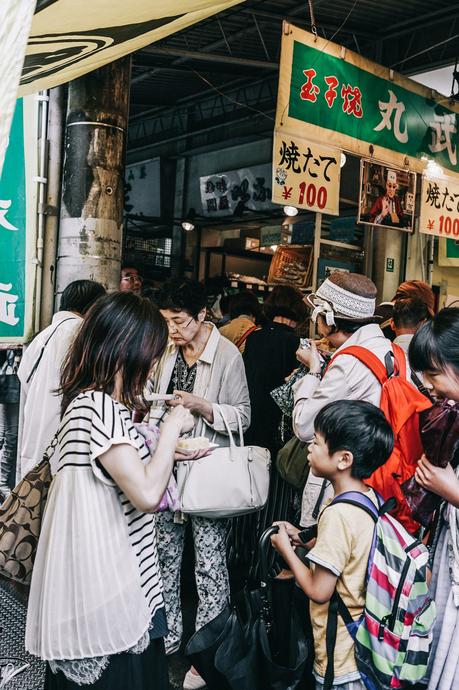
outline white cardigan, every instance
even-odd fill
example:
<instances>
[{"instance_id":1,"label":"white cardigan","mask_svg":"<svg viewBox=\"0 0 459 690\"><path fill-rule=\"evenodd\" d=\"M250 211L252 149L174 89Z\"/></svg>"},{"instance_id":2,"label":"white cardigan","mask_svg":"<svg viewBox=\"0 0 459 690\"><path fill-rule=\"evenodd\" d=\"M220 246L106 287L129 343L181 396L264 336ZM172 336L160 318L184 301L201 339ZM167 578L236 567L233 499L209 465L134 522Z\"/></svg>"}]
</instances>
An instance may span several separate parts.
<instances>
[{"instance_id":1,"label":"white cardigan","mask_svg":"<svg viewBox=\"0 0 459 690\"><path fill-rule=\"evenodd\" d=\"M239 351L232 342L221 336L217 328L210 323L212 330L204 350L197 361L197 371L193 394L205 399L212 404L214 420L211 424L201 418L201 423L197 423L193 432L194 436L206 435L212 439L215 433L215 442L222 446L229 446L229 440L219 408L221 406L232 431L237 431L238 427L236 409L240 413L244 431L250 426L250 399L243 360ZM178 352L178 348L170 344L154 372L152 381L154 393L166 393L171 378Z\"/></svg>"}]
</instances>

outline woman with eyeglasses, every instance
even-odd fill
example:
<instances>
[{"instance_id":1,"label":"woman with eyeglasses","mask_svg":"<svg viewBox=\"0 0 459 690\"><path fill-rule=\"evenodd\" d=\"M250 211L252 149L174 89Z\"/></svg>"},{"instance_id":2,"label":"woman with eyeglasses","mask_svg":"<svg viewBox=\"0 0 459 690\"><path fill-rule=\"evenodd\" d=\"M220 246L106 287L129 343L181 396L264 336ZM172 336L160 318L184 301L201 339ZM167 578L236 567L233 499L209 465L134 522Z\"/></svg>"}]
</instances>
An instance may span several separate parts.
<instances>
[{"instance_id":1,"label":"woman with eyeglasses","mask_svg":"<svg viewBox=\"0 0 459 690\"><path fill-rule=\"evenodd\" d=\"M154 392L175 394L175 400L170 401L170 407L182 405L198 418L193 436L207 436L221 446L229 446L229 440L221 412L222 411L232 431L238 431L238 414L245 430L250 424L250 402L243 360L236 346L221 335L215 326L206 320L206 293L202 284L194 280L178 279L165 284L157 296L157 304L168 326L170 346L153 377ZM196 622L197 629L218 615L228 602L229 588L226 554L227 520L189 516L193 534L196 564L196 582L199 600ZM166 653L171 654L179 648L182 636L182 619L180 597L180 573L186 524L178 521L177 515L167 511L157 517L157 538L160 561L165 589L165 598L169 632L166 638ZM205 683L192 667L185 676L184 690L204 687Z\"/></svg>"}]
</instances>

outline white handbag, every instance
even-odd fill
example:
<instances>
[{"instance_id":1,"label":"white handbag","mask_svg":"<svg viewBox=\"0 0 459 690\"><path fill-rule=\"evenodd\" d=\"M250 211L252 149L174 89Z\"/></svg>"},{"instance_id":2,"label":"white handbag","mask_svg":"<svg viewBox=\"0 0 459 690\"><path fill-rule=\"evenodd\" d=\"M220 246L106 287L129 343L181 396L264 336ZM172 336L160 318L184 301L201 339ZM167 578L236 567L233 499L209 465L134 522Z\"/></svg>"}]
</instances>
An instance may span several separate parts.
<instances>
[{"instance_id":1,"label":"white handbag","mask_svg":"<svg viewBox=\"0 0 459 690\"><path fill-rule=\"evenodd\" d=\"M222 408L219 409L228 434L230 445L226 447L217 447L209 456L193 461L182 461L177 464L177 481L182 513L211 518L224 518L242 515L261 510L267 501L270 476L270 453L268 449L256 446L244 446L242 423L240 415L237 410L240 445L236 445L233 435Z\"/></svg>"}]
</instances>

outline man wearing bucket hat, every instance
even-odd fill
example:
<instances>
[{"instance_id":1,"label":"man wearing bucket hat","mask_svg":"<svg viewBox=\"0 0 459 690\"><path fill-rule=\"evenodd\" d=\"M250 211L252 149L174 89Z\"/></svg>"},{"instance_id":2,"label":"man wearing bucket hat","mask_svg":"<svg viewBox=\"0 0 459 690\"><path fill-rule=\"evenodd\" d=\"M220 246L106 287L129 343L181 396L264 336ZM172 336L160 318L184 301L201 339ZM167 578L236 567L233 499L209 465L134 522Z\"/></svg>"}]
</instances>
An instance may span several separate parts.
<instances>
[{"instance_id":1,"label":"man wearing bucket hat","mask_svg":"<svg viewBox=\"0 0 459 690\"><path fill-rule=\"evenodd\" d=\"M321 337L325 337L337 351L356 345L368 349L383 362L392 344L384 335L379 325L381 317L374 315L377 291L373 282L366 276L354 273L334 272L322 284L317 291L306 298L312 310L311 318L317 325L317 329ZM315 417L326 404L336 400L364 400L379 407L382 386L368 368L354 356L336 357L321 379L321 361L313 341L310 348L297 350L297 359L309 368L309 373L294 385L294 400L293 425L296 436L303 441L309 441L313 438ZM301 525L308 526L317 520L311 516L316 514L320 506L319 495L323 501L331 495L331 488L326 489L323 481L310 473L303 495Z\"/></svg>"}]
</instances>

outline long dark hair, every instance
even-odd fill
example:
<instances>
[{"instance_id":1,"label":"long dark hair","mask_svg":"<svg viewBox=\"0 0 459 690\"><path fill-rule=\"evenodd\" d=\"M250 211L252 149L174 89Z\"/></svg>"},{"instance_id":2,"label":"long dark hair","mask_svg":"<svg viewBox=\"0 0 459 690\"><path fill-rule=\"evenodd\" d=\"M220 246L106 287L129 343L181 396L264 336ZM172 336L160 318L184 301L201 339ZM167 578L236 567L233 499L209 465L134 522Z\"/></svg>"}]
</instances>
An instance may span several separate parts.
<instances>
[{"instance_id":1,"label":"long dark hair","mask_svg":"<svg viewBox=\"0 0 459 690\"><path fill-rule=\"evenodd\" d=\"M423 324L414 335L409 347L409 359L411 367L414 371L445 371L449 365L459 376L459 308L444 308L431 320Z\"/></svg>"},{"instance_id":2,"label":"long dark hair","mask_svg":"<svg viewBox=\"0 0 459 690\"><path fill-rule=\"evenodd\" d=\"M62 415L73 399L85 390L102 391L110 395L114 392L117 372L121 373L122 379L121 401L129 408L147 409L147 404L143 395L145 385L154 362L162 353L167 343L168 333L167 326L161 314L151 301L130 292L118 292L99 299L91 308L87 314L63 364L61 372Z\"/></svg>"}]
</instances>

